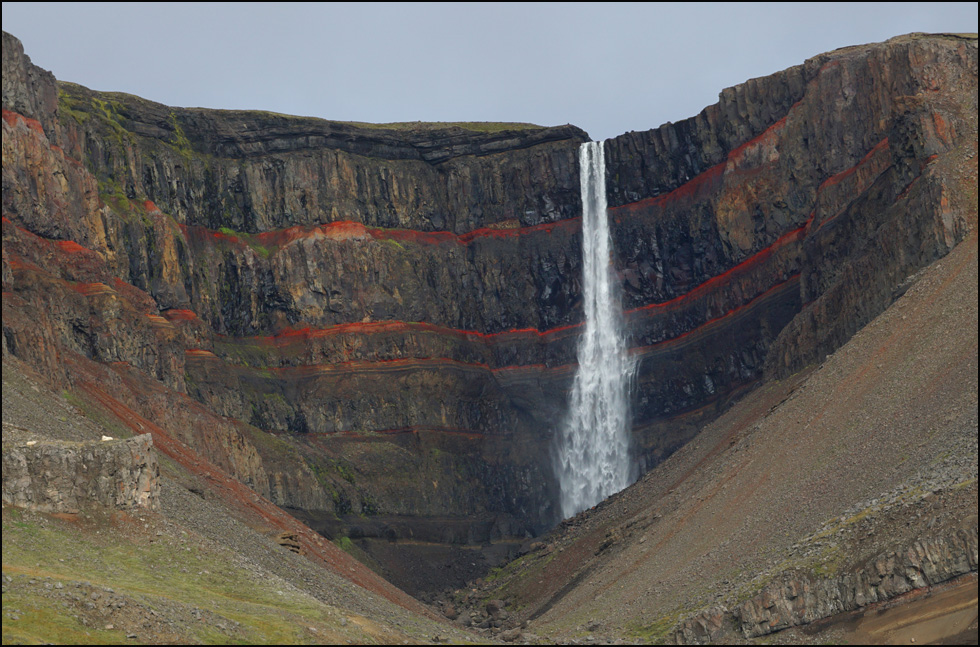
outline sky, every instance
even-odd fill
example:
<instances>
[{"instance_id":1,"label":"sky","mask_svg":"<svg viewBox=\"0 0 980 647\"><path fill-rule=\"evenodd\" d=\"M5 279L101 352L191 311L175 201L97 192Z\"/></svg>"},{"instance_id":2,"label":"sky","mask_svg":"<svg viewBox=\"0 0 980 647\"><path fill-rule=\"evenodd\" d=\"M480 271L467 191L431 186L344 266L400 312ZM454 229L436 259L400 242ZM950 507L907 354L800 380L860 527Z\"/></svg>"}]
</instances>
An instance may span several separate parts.
<instances>
[{"instance_id":1,"label":"sky","mask_svg":"<svg viewBox=\"0 0 980 647\"><path fill-rule=\"evenodd\" d=\"M598 140L691 117L716 101L722 89L796 65L810 57L840 47L880 41L909 32L978 32L978 3L646 3L345 4L2 3L3 29L19 38L33 62L59 78L98 90L127 92L172 106L262 110L345 121L516 121L546 125L575 124Z\"/></svg>"}]
</instances>

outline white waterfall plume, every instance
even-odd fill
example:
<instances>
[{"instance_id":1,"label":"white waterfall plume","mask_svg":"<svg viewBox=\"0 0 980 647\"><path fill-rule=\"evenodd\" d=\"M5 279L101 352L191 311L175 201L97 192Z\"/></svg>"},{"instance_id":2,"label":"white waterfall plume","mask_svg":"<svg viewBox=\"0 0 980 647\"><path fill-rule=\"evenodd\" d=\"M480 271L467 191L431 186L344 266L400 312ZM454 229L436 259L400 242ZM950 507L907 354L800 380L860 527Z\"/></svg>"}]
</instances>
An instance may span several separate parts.
<instances>
[{"instance_id":1,"label":"white waterfall plume","mask_svg":"<svg viewBox=\"0 0 980 647\"><path fill-rule=\"evenodd\" d=\"M635 368L635 360L629 354L625 339L620 292L612 264L611 247L607 215L603 142L588 142L581 146L579 153L582 204L584 330L578 344L578 367L574 380L567 416L558 436L556 470L561 490L561 508L563 517L567 518L621 490L634 481L635 471L630 455L629 426L629 390Z\"/></svg>"}]
</instances>

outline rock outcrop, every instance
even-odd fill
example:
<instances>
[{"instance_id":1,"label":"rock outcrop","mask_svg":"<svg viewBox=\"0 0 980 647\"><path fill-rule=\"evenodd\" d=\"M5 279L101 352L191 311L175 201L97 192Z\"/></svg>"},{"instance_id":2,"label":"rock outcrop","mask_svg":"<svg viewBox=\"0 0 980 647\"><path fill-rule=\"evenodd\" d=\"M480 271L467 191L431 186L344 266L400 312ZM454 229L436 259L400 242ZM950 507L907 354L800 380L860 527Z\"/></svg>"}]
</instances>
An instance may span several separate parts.
<instances>
[{"instance_id":1,"label":"rock outcrop","mask_svg":"<svg viewBox=\"0 0 980 647\"><path fill-rule=\"evenodd\" d=\"M155 510L159 508L159 468L151 437L147 435L140 435L127 439L71 443L64 441L31 441L4 447L2 499L5 504L51 513L77 513L86 509L98 508L126 510L143 509Z\"/></svg>"},{"instance_id":2,"label":"rock outcrop","mask_svg":"<svg viewBox=\"0 0 980 647\"><path fill-rule=\"evenodd\" d=\"M834 578L791 578L769 585L761 592L738 607L735 613L744 636L748 638L815 621L840 612L856 609L872 603L889 599L918 588L940 583L977 570L977 527L969 531L962 531L949 536L916 542L900 552L892 552L879 556L864 569Z\"/></svg>"},{"instance_id":3,"label":"rock outcrop","mask_svg":"<svg viewBox=\"0 0 980 647\"><path fill-rule=\"evenodd\" d=\"M682 622L670 637L673 644L725 643L734 631L745 638L752 638L820 620L841 613L891 599L915 589L942 583L977 570L978 541L977 526L970 529L915 542L900 551L893 551L877 556L864 568L829 577L819 577L812 573L786 574L731 610L721 606L712 608Z\"/></svg>"},{"instance_id":4,"label":"rock outcrop","mask_svg":"<svg viewBox=\"0 0 980 647\"><path fill-rule=\"evenodd\" d=\"M544 128L522 124L353 124L256 112L181 109L61 82L31 64L16 39L4 33L3 136L3 349L39 368L62 388L79 388L63 358L73 354L116 368L130 367L163 389L127 396L127 405L183 432L183 438L244 482L334 536L356 533L388 539L410 536L479 542L540 532L558 520L550 451L575 366L575 342L581 319L581 261L577 148L588 136L573 126ZM939 170L976 141L977 40L950 36L912 36L821 55L795 68L733 88L694 119L606 141L610 211L632 342L640 363L634 412L637 459L648 469L676 449L731 401L763 379L794 371L832 351L899 294L905 277L946 252L966 233L961 209ZM198 420L182 394L229 421L218 433Z\"/></svg>"}]
</instances>

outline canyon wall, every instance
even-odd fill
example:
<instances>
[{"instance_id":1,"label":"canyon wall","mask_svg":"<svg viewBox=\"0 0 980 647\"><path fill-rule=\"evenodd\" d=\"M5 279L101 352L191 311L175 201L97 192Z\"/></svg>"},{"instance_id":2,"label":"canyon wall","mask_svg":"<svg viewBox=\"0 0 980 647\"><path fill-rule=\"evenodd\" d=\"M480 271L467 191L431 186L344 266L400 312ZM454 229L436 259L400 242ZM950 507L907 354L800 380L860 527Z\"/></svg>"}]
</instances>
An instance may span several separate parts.
<instances>
[{"instance_id":1,"label":"canyon wall","mask_svg":"<svg viewBox=\"0 0 980 647\"><path fill-rule=\"evenodd\" d=\"M880 44L848 48L812 58L803 65L723 91L720 102L691 119L642 133L630 133L607 141L610 209L636 351L641 359L636 420L638 441L647 464L658 461L698 428L681 422L718 403L761 378L778 379L823 359L896 299L907 276L948 252L967 232L966 214L975 209L975 186L947 186L948 178L964 178L955 165L976 153L977 39L910 35ZM952 195L973 196L974 203L954 203Z\"/></svg>"},{"instance_id":2,"label":"canyon wall","mask_svg":"<svg viewBox=\"0 0 980 647\"><path fill-rule=\"evenodd\" d=\"M588 136L573 126L545 128L523 124L355 124L258 112L171 108L125 94L100 93L59 81L31 64L15 37L3 36L3 349L36 366L63 389L90 388L96 374L128 387L112 394L210 456L220 467L328 534L474 543L538 533L558 520L550 452L575 366L575 343L581 321L581 248L577 148ZM818 361L897 297L905 277L947 252L966 232L959 206L935 171L964 146L975 148L977 51L975 38L912 36L817 56L803 65L723 91L718 102L690 120L606 141L608 199L632 347L641 362L633 412L638 458L646 469L661 460L746 389Z\"/></svg>"}]
</instances>

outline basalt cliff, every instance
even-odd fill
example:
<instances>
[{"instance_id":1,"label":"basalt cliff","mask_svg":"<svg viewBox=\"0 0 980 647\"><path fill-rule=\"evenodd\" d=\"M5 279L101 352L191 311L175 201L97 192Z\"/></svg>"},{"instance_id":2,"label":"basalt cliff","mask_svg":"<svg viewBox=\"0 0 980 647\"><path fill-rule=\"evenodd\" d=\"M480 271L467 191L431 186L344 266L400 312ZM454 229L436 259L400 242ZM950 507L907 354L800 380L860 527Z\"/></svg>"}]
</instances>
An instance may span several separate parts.
<instances>
[{"instance_id":1,"label":"basalt cliff","mask_svg":"<svg viewBox=\"0 0 980 647\"><path fill-rule=\"evenodd\" d=\"M467 579L559 521L552 463L553 435L561 421L575 365L575 343L581 323L581 247L577 149L589 136L574 126L544 128L525 124L358 124L258 112L173 108L128 95L95 91L62 81L31 64L18 40L3 33L3 352L36 369L55 388L115 415L115 424L134 433L150 432L196 450L224 472L332 539L348 538L386 576L413 593ZM718 102L691 119L605 141L609 211L632 351L640 362L633 403L634 443L642 472L657 466L754 387L819 363L903 294L911 275L949 252L976 224L976 191L952 180L963 163L976 165L977 38L914 35L817 56L796 67L725 90ZM415 560L444 561L451 576L430 577Z\"/></svg>"}]
</instances>

